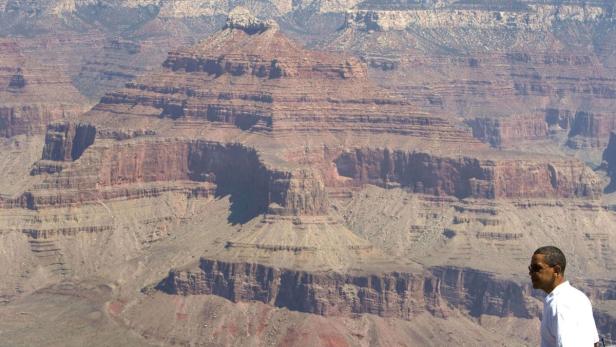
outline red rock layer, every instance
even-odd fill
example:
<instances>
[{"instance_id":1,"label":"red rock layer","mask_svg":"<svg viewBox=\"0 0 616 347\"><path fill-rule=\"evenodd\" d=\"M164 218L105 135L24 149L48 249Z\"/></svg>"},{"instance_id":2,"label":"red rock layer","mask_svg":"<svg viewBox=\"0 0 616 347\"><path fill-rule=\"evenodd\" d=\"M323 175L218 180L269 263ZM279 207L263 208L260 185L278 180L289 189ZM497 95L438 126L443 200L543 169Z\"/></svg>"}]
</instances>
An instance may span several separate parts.
<instances>
[{"instance_id":1,"label":"red rock layer","mask_svg":"<svg viewBox=\"0 0 616 347\"><path fill-rule=\"evenodd\" d=\"M96 130L93 126L85 124L63 123L55 123L48 126L46 134L45 144L42 156L42 160L63 161L67 161L76 160L83 152L88 147L95 141Z\"/></svg>"},{"instance_id":2,"label":"red rock layer","mask_svg":"<svg viewBox=\"0 0 616 347\"><path fill-rule=\"evenodd\" d=\"M45 133L46 125L56 121L69 118L75 118L84 110L79 106L72 106L34 105L23 105L21 106L0 107L0 137L10 137L23 134L28 135Z\"/></svg>"},{"instance_id":3,"label":"red rock layer","mask_svg":"<svg viewBox=\"0 0 616 347\"><path fill-rule=\"evenodd\" d=\"M43 153L44 159L33 174L57 172L15 201L4 203L7 207L17 205L35 209L50 205L71 205L97 201L101 199L134 198L150 194L158 194L164 191L183 191L199 196L199 191L205 189L204 195L213 195L214 191L208 191L210 185L215 185L219 194L239 194L257 211L265 212L269 207L272 214L300 214L309 215L326 213L328 206L324 183L317 172L307 169L289 171L266 168L254 150L238 144L225 144L203 141L158 140L148 139L99 145L93 144L96 130L90 125L53 124L49 129ZM62 163L80 158L72 163Z\"/></svg>"},{"instance_id":4,"label":"red rock layer","mask_svg":"<svg viewBox=\"0 0 616 347\"><path fill-rule=\"evenodd\" d=\"M481 159L465 157L453 158L441 157L419 152L392 151L387 149L375 149L364 148L344 152L334 159L339 176L351 177L354 183L359 185L369 183L384 186L395 184L411 188L416 192L440 195L453 195L460 198L471 197L494 199L499 198L593 197L598 197L601 193L600 183L592 171L579 161L566 159L546 161L531 159Z\"/></svg>"},{"instance_id":5,"label":"red rock layer","mask_svg":"<svg viewBox=\"0 0 616 347\"><path fill-rule=\"evenodd\" d=\"M5 206L26 206L30 208L91 202L102 198L137 197L169 190L208 195L215 184L218 194L227 193L245 197L256 212L298 215L318 215L327 213L328 205L325 187L373 185L406 187L420 193L492 199L515 198L597 197L601 190L594 173L575 160L496 155L473 138L469 132L440 117L413 112L410 104L373 85L366 77L366 67L354 57L304 50L273 28L252 33L239 29L227 28L197 46L171 53L160 72L147 75L119 91L106 95L88 116L92 124L54 124L49 127L42 159L32 170L32 174L52 174L21 197L4 202ZM542 136L545 127L525 119L514 125L499 124L499 142L508 128L526 127L529 138ZM256 140L240 141L229 135L225 141L208 139L209 131L255 135ZM329 146L340 149L308 163L304 158L310 153ZM209 127L194 137L180 128L180 123ZM298 145L294 140L307 133L315 144ZM355 134L369 137L374 144L362 147L353 143L363 138ZM407 149L382 149L389 140ZM123 122L134 122L139 130L125 130ZM415 150L411 146L416 143L436 147L433 154L429 146ZM348 138L343 147L337 139L338 133ZM466 155L455 157L455 147L462 151L462 144ZM301 148L303 155L291 155L294 147ZM158 129L156 125L164 122L172 128ZM221 123L231 123L241 130L227 128ZM269 158L267 162L256 153L262 153Z\"/></svg>"}]
</instances>

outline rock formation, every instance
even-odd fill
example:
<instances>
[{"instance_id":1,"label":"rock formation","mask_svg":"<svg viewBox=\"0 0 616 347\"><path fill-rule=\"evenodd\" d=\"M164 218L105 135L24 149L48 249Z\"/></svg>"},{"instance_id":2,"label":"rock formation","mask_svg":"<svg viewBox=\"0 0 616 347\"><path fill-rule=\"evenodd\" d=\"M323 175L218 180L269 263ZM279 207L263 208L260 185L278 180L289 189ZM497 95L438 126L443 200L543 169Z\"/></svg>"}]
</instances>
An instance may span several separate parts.
<instances>
[{"instance_id":1,"label":"rock formation","mask_svg":"<svg viewBox=\"0 0 616 347\"><path fill-rule=\"evenodd\" d=\"M484 160L464 157L455 159L433 157L425 153L406 153L397 151L361 149L352 152L343 153L335 161L339 175L352 178L360 182L382 185L396 184L413 189L417 192L440 195L452 195L461 198L471 197L492 199L497 198L528 198L562 196L567 197L582 196L595 197L600 195L600 188L594 174L581 163L564 160L560 162L552 161L546 165L529 159L507 160Z\"/></svg>"}]
</instances>

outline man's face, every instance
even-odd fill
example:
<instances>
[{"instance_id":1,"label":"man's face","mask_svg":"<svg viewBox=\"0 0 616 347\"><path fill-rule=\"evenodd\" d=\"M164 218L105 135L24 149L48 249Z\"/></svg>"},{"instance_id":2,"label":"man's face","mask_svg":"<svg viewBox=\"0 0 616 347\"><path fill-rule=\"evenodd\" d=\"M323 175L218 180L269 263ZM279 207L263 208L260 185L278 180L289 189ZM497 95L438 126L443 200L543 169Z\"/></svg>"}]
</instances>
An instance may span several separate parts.
<instances>
[{"instance_id":1,"label":"man's face","mask_svg":"<svg viewBox=\"0 0 616 347\"><path fill-rule=\"evenodd\" d=\"M554 287L554 283L556 279L554 268L548 265L543 254L534 254L531 259L531 263L529 267L529 273L532 282L533 288L543 290L548 293L552 290L549 290Z\"/></svg>"}]
</instances>

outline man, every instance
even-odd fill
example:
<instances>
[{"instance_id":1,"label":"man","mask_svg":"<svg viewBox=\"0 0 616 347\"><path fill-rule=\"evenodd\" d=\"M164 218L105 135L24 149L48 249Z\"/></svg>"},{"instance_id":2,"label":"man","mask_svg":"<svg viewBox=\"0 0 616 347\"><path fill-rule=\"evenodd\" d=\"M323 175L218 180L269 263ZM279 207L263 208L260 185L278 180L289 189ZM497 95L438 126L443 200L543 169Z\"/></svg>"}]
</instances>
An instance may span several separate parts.
<instances>
[{"instance_id":1,"label":"man","mask_svg":"<svg viewBox=\"0 0 616 347\"><path fill-rule=\"evenodd\" d=\"M565 280L564 273L566 266L566 259L561 250L553 246L545 246L537 249L533 254L529 268L529 273L534 288L543 290L547 295L544 300L543 316L541 323L541 347L584 347L599 346L599 339L592 311L591 303L584 293L574 288Z\"/></svg>"}]
</instances>

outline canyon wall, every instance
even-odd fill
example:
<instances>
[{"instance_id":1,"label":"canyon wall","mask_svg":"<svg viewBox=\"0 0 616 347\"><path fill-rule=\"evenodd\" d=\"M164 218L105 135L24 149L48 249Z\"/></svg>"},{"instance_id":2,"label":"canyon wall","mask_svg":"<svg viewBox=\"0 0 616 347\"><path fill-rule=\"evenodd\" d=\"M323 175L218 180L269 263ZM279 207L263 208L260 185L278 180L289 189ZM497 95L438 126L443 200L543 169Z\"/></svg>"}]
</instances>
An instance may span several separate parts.
<instances>
[{"instance_id":1,"label":"canyon wall","mask_svg":"<svg viewBox=\"0 0 616 347\"><path fill-rule=\"evenodd\" d=\"M193 195L200 183L216 185L216 195L231 195L242 200L245 207L253 209L255 213L267 211L277 214L305 215L324 214L328 206L325 188L319 172L307 168L288 171L266 168L255 150L238 144L227 144L205 141L151 140L128 140L113 144L93 145L96 134L96 128L89 124L58 123L49 126L41 160L34 168L32 174L56 173L12 203L16 205L22 205L37 209L50 204L57 206L86 203L103 198L131 197L131 190L145 190L143 184L151 184L152 193L167 190L187 190Z\"/></svg>"},{"instance_id":2,"label":"canyon wall","mask_svg":"<svg viewBox=\"0 0 616 347\"><path fill-rule=\"evenodd\" d=\"M614 129L612 110L614 106L614 44L612 27L614 14L612 4L607 1L586 2L522 1L510 3L488 1L403 3L364 1L346 15L346 25L328 43L328 48L353 52L370 64L372 76L394 90L404 93L413 104L429 113L462 117L471 125L478 138L497 147L517 145L517 141L541 141L560 142L560 136L551 137L548 130L570 130L567 146L579 150L602 148L606 145L608 132ZM557 109L577 116L575 127L550 128L551 123L545 124L540 114L547 109Z\"/></svg>"},{"instance_id":3,"label":"canyon wall","mask_svg":"<svg viewBox=\"0 0 616 347\"><path fill-rule=\"evenodd\" d=\"M487 160L466 157L456 158L439 157L425 153L393 151L386 149L358 149L344 152L334 160L340 176L349 177L362 184L368 183L386 186L391 183L411 188L415 192L440 195L452 195L460 198L473 197L492 199L499 198L515 198L574 197L598 197L601 193L600 183L594 173L582 163L566 159L543 162L532 160L497 159Z\"/></svg>"},{"instance_id":4,"label":"canyon wall","mask_svg":"<svg viewBox=\"0 0 616 347\"><path fill-rule=\"evenodd\" d=\"M608 2L599 0L587 2L571 1L564 4L557 1L517 1L511 4L493 4L479 1L475 3L447 0L398 3L382 3L375 1L339 0L328 2L309 0L296 1L280 0L273 0L258 4L243 4L258 14L265 15L268 9L272 15L282 15L292 11L307 9L315 9L317 13L342 12L358 7L375 9L386 13L377 18L382 21L394 21L399 27L414 22L436 25L443 23L444 19L437 16L426 8L453 12L447 17L454 16L467 17L470 13L480 19L474 21L466 21L459 25L505 25L512 22L521 22L526 24L526 28L541 28L554 22L567 20L584 21L594 20L609 13ZM237 3L229 1L213 4L208 1L195 1L189 2L178 0L127 0L118 2L117 6L128 9L149 8L157 9L163 17L197 17L228 13ZM43 2L36 4L21 4L8 6L5 1L0 3L0 9L18 9L43 14L66 15L97 4L94 0L59 0ZM387 14L396 10L417 12L414 16L396 16ZM497 12L501 16L494 16Z\"/></svg>"},{"instance_id":5,"label":"canyon wall","mask_svg":"<svg viewBox=\"0 0 616 347\"><path fill-rule=\"evenodd\" d=\"M367 66L356 58L342 53L327 53L306 49L287 37L271 22L243 22L244 12L239 19L229 20L224 30L196 45L170 53L161 71L137 79L119 90L106 94L92 112L102 114L109 111L130 116L137 104L143 115L159 118L233 124L239 129L255 132L273 133L277 136L291 136L298 133L314 133L326 128L328 132L341 132L388 133L479 145L467 129L461 128L444 117L418 112L406 101L374 85L367 77ZM236 88L229 90L228 81L234 81Z\"/></svg>"},{"instance_id":6,"label":"canyon wall","mask_svg":"<svg viewBox=\"0 0 616 347\"><path fill-rule=\"evenodd\" d=\"M218 34L199 40L235 3L222 3L136 0L103 3L94 1L0 2L0 33L19 33L22 47L0 43L0 93L13 103L0 107L0 137L39 133L49 124L40 161L23 168L24 180L8 194L0 195L3 237L18 239L21 258L5 256L5 264L18 263L6 288L32 279L46 285L56 280L103 277L121 302L138 301L135 289L161 279L160 272L201 258L198 267L171 271L157 288L173 295L218 295L234 302L257 301L276 307L326 316L354 317L365 313L408 320L424 313L439 317L491 315L529 324L539 316L540 304L530 286L511 281L510 269L493 265L494 255L524 269L529 246L546 240L582 246L587 264L593 300L614 300L609 274L614 267L610 242L614 213L601 199L602 179L580 161L531 148L527 153L500 150L523 141L548 141L569 136L569 146L581 149L601 147L615 124L611 113L616 99L612 39L613 5L599 1L566 3L523 1L509 4L486 1L362 2L347 15L347 23L337 30L337 17L359 3L355 1L265 1L248 3L248 10L237 10ZM83 104L78 92L100 103L73 122L70 107ZM613 139L604 154L609 175L616 180L614 150ZM44 57L44 65L57 67L56 75L22 59L24 55ZM284 30L316 47L327 47L328 51L309 50L284 35ZM607 313L596 320L602 331L614 331L613 319ZM251 12L277 18L279 24L250 17ZM166 49L188 42L197 44L172 51L164 61ZM50 33L59 17L64 31Z\"/></svg>"},{"instance_id":7,"label":"canyon wall","mask_svg":"<svg viewBox=\"0 0 616 347\"><path fill-rule=\"evenodd\" d=\"M510 281L497 280L487 273L475 270L451 268L435 268L423 274L394 272L370 275L339 274L330 272L312 273L245 263L230 263L202 258L197 270L172 270L167 278L157 287L167 293L179 295L218 295L235 302L248 301L259 301L272 305L298 311L323 315L349 315L368 313L382 316L409 319L425 311L441 317L446 317L452 308L463 310L477 317L483 314L524 318L531 318L540 315L539 303L528 299L529 289Z\"/></svg>"},{"instance_id":8,"label":"canyon wall","mask_svg":"<svg viewBox=\"0 0 616 347\"><path fill-rule=\"evenodd\" d=\"M354 25L359 22L366 30L401 30L415 26L429 29L446 27L451 28L469 27L514 29L527 30L547 30L560 21L590 22L599 20L606 15L606 9L600 6L552 5L538 5L522 6L516 10L497 9L490 11L483 8L467 9L463 8L451 9L444 8L439 11L424 9L390 10L363 10L351 12L347 17L346 25Z\"/></svg>"}]
</instances>

